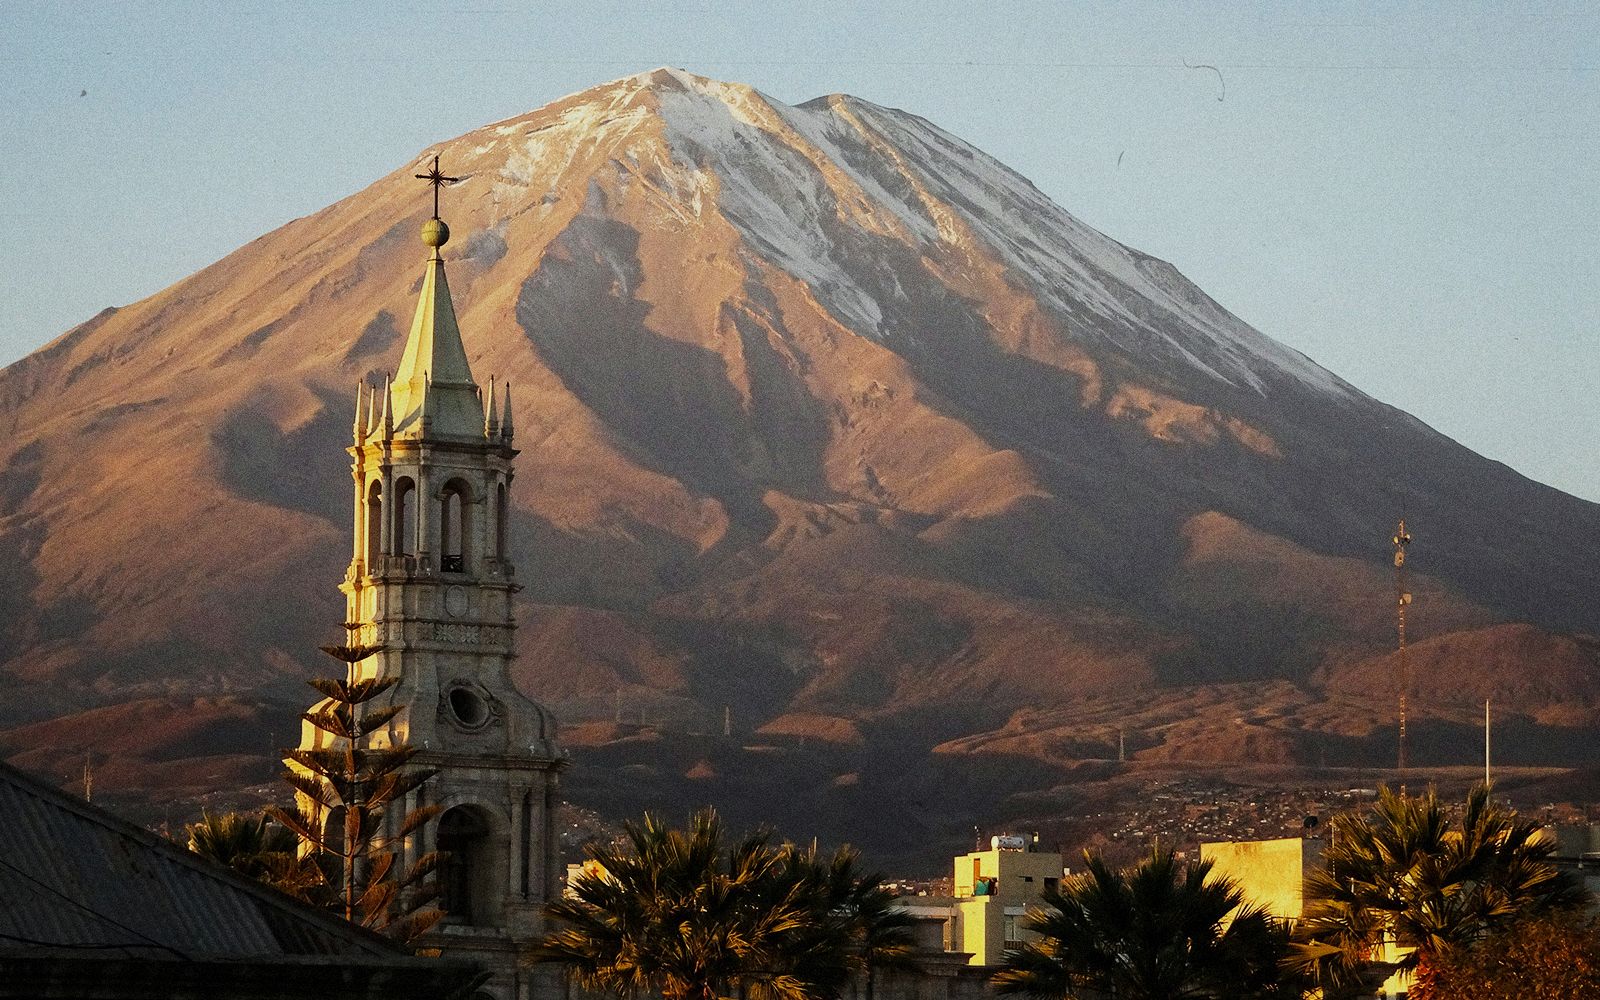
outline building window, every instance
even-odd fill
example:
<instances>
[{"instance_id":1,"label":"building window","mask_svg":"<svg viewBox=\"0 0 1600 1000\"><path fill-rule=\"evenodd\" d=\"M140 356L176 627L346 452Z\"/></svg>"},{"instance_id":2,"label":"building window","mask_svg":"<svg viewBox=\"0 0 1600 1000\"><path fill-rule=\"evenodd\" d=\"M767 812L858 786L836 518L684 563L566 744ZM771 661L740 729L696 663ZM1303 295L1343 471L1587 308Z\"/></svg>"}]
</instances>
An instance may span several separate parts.
<instances>
[{"instance_id":1,"label":"building window","mask_svg":"<svg viewBox=\"0 0 1600 1000\"><path fill-rule=\"evenodd\" d=\"M329 808L323 818L322 829L322 850L335 855L342 855L345 850L345 825L346 809L342 805Z\"/></svg>"},{"instance_id":2,"label":"building window","mask_svg":"<svg viewBox=\"0 0 1600 1000\"><path fill-rule=\"evenodd\" d=\"M439 818L437 846L442 855L437 877L440 891L440 905L450 922L476 926L493 926L498 919L493 842L488 818L480 809L462 805L446 812Z\"/></svg>"},{"instance_id":3,"label":"building window","mask_svg":"<svg viewBox=\"0 0 1600 1000\"><path fill-rule=\"evenodd\" d=\"M1008 944L1018 943L1021 939L1019 934L1018 921L1017 916L1008 914L1004 916L1003 929L1003 935L1004 941Z\"/></svg>"},{"instance_id":4,"label":"building window","mask_svg":"<svg viewBox=\"0 0 1600 1000\"><path fill-rule=\"evenodd\" d=\"M445 572L465 572L467 561L467 542L469 537L468 512L468 491L466 485L459 480L452 480L446 486L441 498L440 517L441 545L441 569Z\"/></svg>"},{"instance_id":5,"label":"building window","mask_svg":"<svg viewBox=\"0 0 1600 1000\"><path fill-rule=\"evenodd\" d=\"M502 482L497 486L496 505L496 559L503 562L506 558L507 544L506 540L508 519L507 502L508 498L506 485Z\"/></svg>"},{"instance_id":6,"label":"building window","mask_svg":"<svg viewBox=\"0 0 1600 1000\"><path fill-rule=\"evenodd\" d=\"M520 844L521 866L520 888L522 897L526 898L530 897L532 876L532 847L534 842L533 819L533 792L530 790L524 793L521 808L521 840Z\"/></svg>"},{"instance_id":7,"label":"building window","mask_svg":"<svg viewBox=\"0 0 1600 1000\"><path fill-rule=\"evenodd\" d=\"M465 684L459 682L448 690L446 700L453 720L461 727L469 730L480 729L490 721L493 713L489 702L477 691Z\"/></svg>"},{"instance_id":8,"label":"building window","mask_svg":"<svg viewBox=\"0 0 1600 1000\"><path fill-rule=\"evenodd\" d=\"M409 478L401 478L396 481L393 501L394 515L394 535L393 549L396 555L416 555L416 519L417 509L415 483Z\"/></svg>"},{"instance_id":9,"label":"building window","mask_svg":"<svg viewBox=\"0 0 1600 1000\"><path fill-rule=\"evenodd\" d=\"M382 486L380 481L374 480L370 485L367 493L365 526L366 542L366 561L369 575L382 553Z\"/></svg>"}]
</instances>

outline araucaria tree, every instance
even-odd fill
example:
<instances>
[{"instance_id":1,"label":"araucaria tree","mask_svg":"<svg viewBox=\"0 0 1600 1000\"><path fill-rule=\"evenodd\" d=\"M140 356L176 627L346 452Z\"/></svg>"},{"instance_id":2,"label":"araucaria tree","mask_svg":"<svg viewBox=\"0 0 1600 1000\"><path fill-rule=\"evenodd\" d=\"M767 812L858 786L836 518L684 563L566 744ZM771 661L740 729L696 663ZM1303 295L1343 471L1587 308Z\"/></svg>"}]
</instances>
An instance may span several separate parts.
<instances>
[{"instance_id":1,"label":"araucaria tree","mask_svg":"<svg viewBox=\"0 0 1600 1000\"><path fill-rule=\"evenodd\" d=\"M1043 892L1041 907L1031 910L1025 926L1040 938L1006 953L1004 966L991 980L997 992L1064 1000L1205 1000L1266 998L1284 995L1279 968L1287 938L1262 910L1246 905L1242 892L1230 879L1213 875L1211 862L1182 866L1170 850L1157 850L1130 870L1112 870L1099 855L1085 853L1086 870Z\"/></svg>"},{"instance_id":2,"label":"araucaria tree","mask_svg":"<svg viewBox=\"0 0 1600 1000\"><path fill-rule=\"evenodd\" d=\"M437 853L423 853L407 866L400 859L404 841L437 815L437 806L413 809L392 825L385 820L392 811L403 809L405 796L433 776L434 770L409 766L417 750L402 742L379 746L374 739L404 709L400 706L379 706L374 704L398 679L362 677L358 665L378 649L355 642L321 648L347 666L344 679L320 678L309 682L325 698L301 717L322 735L313 749L287 749L285 779L296 791L296 810L272 809L270 815L300 839L302 859L302 895L337 912L350 921L407 941L424 932L443 915L429 904L438 894L432 877L439 860Z\"/></svg>"},{"instance_id":3,"label":"araucaria tree","mask_svg":"<svg viewBox=\"0 0 1600 1000\"><path fill-rule=\"evenodd\" d=\"M1538 825L1491 801L1486 785L1473 789L1457 821L1432 789L1416 797L1383 790L1370 813L1336 815L1329 824L1330 840L1321 868L1308 877L1305 891L1306 913L1296 932L1297 963L1317 978L1328 997L1354 992L1397 969L1412 970L1421 985L1429 981L1431 965L1521 917L1576 907L1587 894L1549 861L1555 843L1539 835Z\"/></svg>"},{"instance_id":4,"label":"araucaria tree","mask_svg":"<svg viewBox=\"0 0 1600 1000\"><path fill-rule=\"evenodd\" d=\"M721 822L711 810L695 813L687 830L672 829L651 815L628 825L626 846L591 848L591 865L570 884L570 896L546 907L555 928L530 951L532 961L563 964L578 986L624 996L658 993L667 1000L825 1000L839 995L855 973L908 965L910 958L909 920L886 905L881 879L857 872L855 852L845 849L826 857L788 845L774 845L766 833L757 833L725 846Z\"/></svg>"}]
</instances>

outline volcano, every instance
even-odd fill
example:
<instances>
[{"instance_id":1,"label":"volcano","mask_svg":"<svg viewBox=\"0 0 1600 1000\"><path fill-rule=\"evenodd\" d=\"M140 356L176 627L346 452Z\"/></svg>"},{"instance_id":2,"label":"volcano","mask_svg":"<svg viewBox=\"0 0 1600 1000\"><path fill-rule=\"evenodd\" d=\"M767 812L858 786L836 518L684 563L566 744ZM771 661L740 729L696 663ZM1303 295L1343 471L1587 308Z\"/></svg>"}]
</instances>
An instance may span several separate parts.
<instances>
[{"instance_id":1,"label":"volcano","mask_svg":"<svg viewBox=\"0 0 1600 1000\"><path fill-rule=\"evenodd\" d=\"M1455 762L1486 697L1523 738L1497 747L1510 759L1576 765L1600 724L1600 509L1486 460L1248 326L1167 264L1095 231L995 159L917 116L838 94L791 107L749 88L664 68L600 86L430 148L359 193L272 232L147 300L104 312L0 372L0 672L0 742L17 762L61 777L94 759L102 787L169 801L271 777L343 605L335 589L349 555L348 439L358 381L380 382L398 357L424 254L415 237L430 207L413 174L435 155L461 181L444 192L450 279L473 372L511 386L520 455L511 531L522 584L517 682L561 717L580 764L567 783L573 798L619 812L704 799L798 833L864 837L891 812L907 837L963 828L1087 758L1184 762L1377 763L1394 759L1395 594L1389 537L1403 511L1412 527L1411 686L1417 762Z\"/></svg>"}]
</instances>

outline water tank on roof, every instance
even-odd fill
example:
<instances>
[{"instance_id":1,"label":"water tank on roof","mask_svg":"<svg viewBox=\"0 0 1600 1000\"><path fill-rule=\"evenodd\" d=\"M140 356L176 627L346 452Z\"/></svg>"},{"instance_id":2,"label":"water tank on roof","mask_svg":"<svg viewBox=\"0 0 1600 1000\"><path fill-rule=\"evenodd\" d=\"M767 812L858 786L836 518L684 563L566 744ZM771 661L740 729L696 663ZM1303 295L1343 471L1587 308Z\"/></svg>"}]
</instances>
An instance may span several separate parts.
<instances>
[{"instance_id":1,"label":"water tank on roof","mask_svg":"<svg viewBox=\"0 0 1600 1000\"><path fill-rule=\"evenodd\" d=\"M1015 851L1025 851L1027 847L1027 841L1024 836L1015 834L1004 834L991 837L991 847L996 850Z\"/></svg>"}]
</instances>

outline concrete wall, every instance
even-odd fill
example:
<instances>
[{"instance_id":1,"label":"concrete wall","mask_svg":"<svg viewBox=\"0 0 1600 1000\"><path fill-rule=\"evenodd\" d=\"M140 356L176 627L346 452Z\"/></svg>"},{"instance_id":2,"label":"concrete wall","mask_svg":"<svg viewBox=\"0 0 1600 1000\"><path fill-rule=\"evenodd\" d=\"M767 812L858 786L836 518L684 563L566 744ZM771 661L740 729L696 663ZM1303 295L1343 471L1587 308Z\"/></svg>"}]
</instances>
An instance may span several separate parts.
<instances>
[{"instance_id":1,"label":"concrete wall","mask_svg":"<svg viewBox=\"0 0 1600 1000\"><path fill-rule=\"evenodd\" d=\"M918 972L878 973L875 978L872 1000L993 1000L994 994L987 989L991 969L977 967L965 963L965 956L958 953L928 952L918 956L922 966ZM841 1000L865 1000L865 980L859 976Z\"/></svg>"},{"instance_id":2,"label":"concrete wall","mask_svg":"<svg viewBox=\"0 0 1600 1000\"><path fill-rule=\"evenodd\" d=\"M1286 838L1276 840L1210 843L1201 845L1201 859L1214 861L1213 874L1232 878L1243 891L1249 903L1266 909L1269 914L1280 919L1298 919L1303 913L1303 887L1305 876L1319 864L1324 841L1299 838Z\"/></svg>"}]
</instances>

